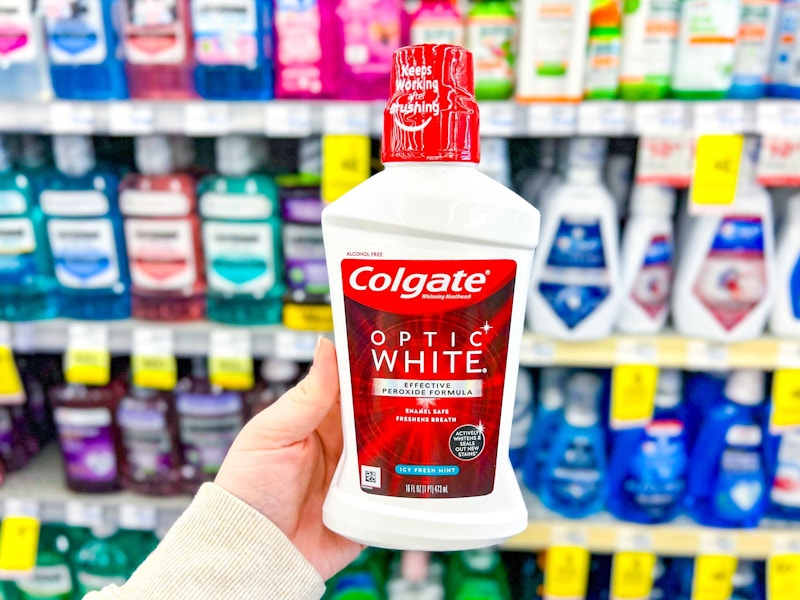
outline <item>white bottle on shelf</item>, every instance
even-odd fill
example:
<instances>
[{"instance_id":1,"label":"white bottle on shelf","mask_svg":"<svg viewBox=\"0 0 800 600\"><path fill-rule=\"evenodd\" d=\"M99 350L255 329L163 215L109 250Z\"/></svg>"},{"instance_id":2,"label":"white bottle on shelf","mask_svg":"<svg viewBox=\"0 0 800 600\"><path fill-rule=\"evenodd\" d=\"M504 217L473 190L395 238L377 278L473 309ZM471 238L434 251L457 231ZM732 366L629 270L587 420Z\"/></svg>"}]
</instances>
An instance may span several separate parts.
<instances>
[{"instance_id":1,"label":"white bottle on shelf","mask_svg":"<svg viewBox=\"0 0 800 600\"><path fill-rule=\"evenodd\" d=\"M786 201L786 213L782 221L782 225L778 233L776 257L776 288L774 305L770 317L770 328L773 334L780 337L800 337L800 194L796 194Z\"/></svg>"},{"instance_id":2,"label":"white bottle on shelf","mask_svg":"<svg viewBox=\"0 0 800 600\"><path fill-rule=\"evenodd\" d=\"M596 339L608 336L615 321L619 304L619 226L615 201L602 183L602 167L606 152L606 140L601 138L576 138L570 141L565 180L554 188L541 200L542 222L540 246L534 257L531 289L528 302L528 321L533 330L538 333L570 341Z\"/></svg>"},{"instance_id":3,"label":"white bottle on shelf","mask_svg":"<svg viewBox=\"0 0 800 600\"><path fill-rule=\"evenodd\" d=\"M681 245L673 289L672 311L675 327L683 335L725 342L739 341L755 338L762 333L772 305L775 286L773 217L770 195L756 182L755 169L758 152L758 141L754 138L747 138L741 161L736 199L722 214L694 217L689 220Z\"/></svg>"},{"instance_id":4,"label":"white bottle on shelf","mask_svg":"<svg viewBox=\"0 0 800 600\"><path fill-rule=\"evenodd\" d=\"M41 101L50 99L52 92L50 82L49 67L43 39L43 27L41 19L35 12L33 0L5 0L0 11L0 100L13 101Z\"/></svg>"},{"instance_id":5,"label":"white bottle on shelf","mask_svg":"<svg viewBox=\"0 0 800 600\"><path fill-rule=\"evenodd\" d=\"M641 184L635 186L631 195L630 216L625 226L621 248L621 301L617 325L619 331L634 334L653 334L663 329L668 316L673 267L674 228L672 219L675 209L675 191L671 188L655 184Z\"/></svg>"}]
</instances>

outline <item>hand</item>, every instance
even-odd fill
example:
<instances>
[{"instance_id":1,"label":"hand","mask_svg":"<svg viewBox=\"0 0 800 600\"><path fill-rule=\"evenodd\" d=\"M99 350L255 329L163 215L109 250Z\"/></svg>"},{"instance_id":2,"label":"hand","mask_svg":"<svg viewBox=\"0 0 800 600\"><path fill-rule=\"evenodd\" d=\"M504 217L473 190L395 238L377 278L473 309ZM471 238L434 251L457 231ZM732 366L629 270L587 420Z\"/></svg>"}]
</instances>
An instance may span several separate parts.
<instances>
[{"instance_id":1,"label":"hand","mask_svg":"<svg viewBox=\"0 0 800 600\"><path fill-rule=\"evenodd\" d=\"M314 362L308 375L274 404L254 417L243 429L233 444L216 478L216 483L263 514L283 532L326 580L342 569L356 557L364 547L328 530L322 522L322 506L343 448L338 371L334 345L330 340L320 338L315 349Z\"/></svg>"}]
</instances>

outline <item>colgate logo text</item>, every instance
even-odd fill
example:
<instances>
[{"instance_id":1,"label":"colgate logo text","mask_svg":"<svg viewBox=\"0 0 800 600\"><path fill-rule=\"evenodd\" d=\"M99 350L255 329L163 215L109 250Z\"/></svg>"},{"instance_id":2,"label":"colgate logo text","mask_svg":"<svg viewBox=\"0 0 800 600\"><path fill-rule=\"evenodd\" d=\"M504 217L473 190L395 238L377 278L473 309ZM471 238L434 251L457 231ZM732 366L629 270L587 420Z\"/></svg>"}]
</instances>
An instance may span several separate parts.
<instances>
[{"instance_id":1,"label":"colgate logo text","mask_svg":"<svg viewBox=\"0 0 800 600\"><path fill-rule=\"evenodd\" d=\"M399 267L394 274L383 272L375 272L375 266L364 266L354 270L350 276L349 283L354 290L364 291L369 289L374 292L400 292L400 298L407 299L418 298L423 292L432 293L480 293L487 281L488 270L484 273L468 273L462 269L452 273L434 273L430 274L416 273L406 273L406 267Z\"/></svg>"}]
</instances>

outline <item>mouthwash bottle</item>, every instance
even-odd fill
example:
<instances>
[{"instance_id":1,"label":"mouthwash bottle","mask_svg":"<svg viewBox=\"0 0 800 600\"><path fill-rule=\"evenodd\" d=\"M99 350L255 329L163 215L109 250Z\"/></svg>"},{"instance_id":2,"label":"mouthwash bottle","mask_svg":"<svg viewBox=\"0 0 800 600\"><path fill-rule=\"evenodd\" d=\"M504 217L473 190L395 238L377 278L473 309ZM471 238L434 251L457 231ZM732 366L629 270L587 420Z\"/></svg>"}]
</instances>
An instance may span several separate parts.
<instances>
[{"instance_id":1,"label":"mouthwash bottle","mask_svg":"<svg viewBox=\"0 0 800 600\"><path fill-rule=\"evenodd\" d=\"M300 365L294 361L273 357L263 359L260 369L261 380L256 384L254 388L246 393L244 398L248 419L252 418L257 414L270 406L292 387L296 384L300 377L301 372Z\"/></svg>"},{"instance_id":2,"label":"mouthwash bottle","mask_svg":"<svg viewBox=\"0 0 800 600\"><path fill-rule=\"evenodd\" d=\"M282 280L283 269L280 244L280 222L278 212L278 190L273 180L267 175L250 173L259 165L254 161L256 140L240 136L231 136L217 139L217 169L221 175L209 176L200 181L198 190L208 285L208 315L211 320L235 324L279 324L281 317L281 298L285 289Z\"/></svg>"},{"instance_id":3,"label":"mouthwash bottle","mask_svg":"<svg viewBox=\"0 0 800 600\"><path fill-rule=\"evenodd\" d=\"M453 553L451 557L448 573L448 598L455 600L511 600L511 594L508 584L508 577L498 550L494 548L485 548L475 550Z\"/></svg>"},{"instance_id":4,"label":"mouthwash bottle","mask_svg":"<svg viewBox=\"0 0 800 600\"><path fill-rule=\"evenodd\" d=\"M193 78L194 66L189 0L123 0L123 36L128 86L131 98L152 99L186 99L196 96Z\"/></svg>"},{"instance_id":5,"label":"mouthwash bottle","mask_svg":"<svg viewBox=\"0 0 800 600\"><path fill-rule=\"evenodd\" d=\"M183 466L182 470L185 492L195 493L202 483L214 480L229 449L244 423L244 408L242 398L238 393L223 391L211 385L208 380L207 367L205 358L192 358L192 374L179 382L176 391L176 405Z\"/></svg>"},{"instance_id":6,"label":"mouthwash bottle","mask_svg":"<svg viewBox=\"0 0 800 600\"><path fill-rule=\"evenodd\" d=\"M43 524L40 531L38 548L35 567L30 577L20 579L10 585L18 594L11 597L20 600L71 600L76 592L71 573L68 558L71 548L71 544L63 527L50 524Z\"/></svg>"},{"instance_id":7,"label":"mouthwash bottle","mask_svg":"<svg viewBox=\"0 0 800 600\"><path fill-rule=\"evenodd\" d=\"M572 376L567 385L563 421L556 433L550 448L549 456L542 471L538 489L541 501L547 508L569 518L582 518L600 511L603 507L607 479L606 454L603 426L600 422L599 406L602 382L599 376L583 371Z\"/></svg>"},{"instance_id":8,"label":"mouthwash bottle","mask_svg":"<svg viewBox=\"0 0 800 600\"><path fill-rule=\"evenodd\" d=\"M38 451L38 444L29 427L24 407L20 405L0 405L0 461L4 466L7 473L22 469L33 455Z\"/></svg>"},{"instance_id":9,"label":"mouthwash bottle","mask_svg":"<svg viewBox=\"0 0 800 600\"><path fill-rule=\"evenodd\" d=\"M125 577L129 577L157 546L159 542L156 532L158 525L158 511L153 507L136 504L122 504L119 511L118 522L119 527L115 535L115 542L125 553L129 559L128 565L129 571Z\"/></svg>"},{"instance_id":10,"label":"mouthwash bottle","mask_svg":"<svg viewBox=\"0 0 800 600\"><path fill-rule=\"evenodd\" d=\"M0 100L17 101L41 101L49 99L52 94L46 53L41 33L41 22L35 11L34 0L1 0L0 5Z\"/></svg>"},{"instance_id":11,"label":"mouthwash bottle","mask_svg":"<svg viewBox=\"0 0 800 600\"><path fill-rule=\"evenodd\" d=\"M195 75L197 90L201 97L216 100L262 100L273 97L272 45L272 4L270 0L192 0L191 6L196 66Z\"/></svg>"},{"instance_id":12,"label":"mouthwash bottle","mask_svg":"<svg viewBox=\"0 0 800 600\"><path fill-rule=\"evenodd\" d=\"M477 100L502 100L511 97L514 87L514 74L515 48L517 28L515 10L511 3L506 0L479 0L468 13L466 29L466 46L473 52L475 79L475 91Z\"/></svg>"},{"instance_id":13,"label":"mouthwash bottle","mask_svg":"<svg viewBox=\"0 0 800 600\"><path fill-rule=\"evenodd\" d=\"M523 467L528 438L534 422L534 393L533 376L530 370L520 367L518 374L513 417L509 449L509 455L512 465L515 470Z\"/></svg>"},{"instance_id":14,"label":"mouthwash bottle","mask_svg":"<svg viewBox=\"0 0 800 600\"><path fill-rule=\"evenodd\" d=\"M82 597L92 591L98 591L109 585L122 586L132 571L130 557L119 544L115 534L116 528L108 523L103 523L91 528L91 534L75 549L73 557L75 579L78 597Z\"/></svg>"},{"instance_id":15,"label":"mouthwash bottle","mask_svg":"<svg viewBox=\"0 0 800 600\"><path fill-rule=\"evenodd\" d=\"M324 600L385 600L384 564L382 553L368 548L360 553L356 559L328 583L328 589L323 597Z\"/></svg>"},{"instance_id":16,"label":"mouthwash bottle","mask_svg":"<svg viewBox=\"0 0 800 600\"><path fill-rule=\"evenodd\" d=\"M125 0L44 0L45 25L52 83L55 94L58 98L84 100L106 100L127 98L127 86L117 30L120 3Z\"/></svg>"},{"instance_id":17,"label":"mouthwash bottle","mask_svg":"<svg viewBox=\"0 0 800 600\"><path fill-rule=\"evenodd\" d=\"M176 160L172 142L167 136L149 136L135 138L135 155L138 174L128 174L120 187L120 210L123 216L131 278L131 314L136 318L171 322L202 319L205 312L205 287L199 219L196 212L195 182L189 175L174 172Z\"/></svg>"},{"instance_id":18,"label":"mouthwash bottle","mask_svg":"<svg viewBox=\"0 0 800 600\"><path fill-rule=\"evenodd\" d=\"M775 35L776 35L779 4L779 0L770 0L766 2L759 0L742 0L739 29L736 44L732 75L732 84L728 94L728 98L741 99L757 99L766 95L770 64L776 44Z\"/></svg>"},{"instance_id":19,"label":"mouthwash bottle","mask_svg":"<svg viewBox=\"0 0 800 600\"><path fill-rule=\"evenodd\" d=\"M63 384L52 389L49 394L64 460L64 470L68 489L78 492L96 493L115 491L121 488L121 464L123 456L122 445L116 420L117 407L124 392L123 385L117 380L113 380L109 385L94 387L71 384Z\"/></svg>"},{"instance_id":20,"label":"mouthwash bottle","mask_svg":"<svg viewBox=\"0 0 800 600\"><path fill-rule=\"evenodd\" d=\"M57 281L61 316L86 320L126 319L130 314L129 275L122 229L122 221L117 204L118 177L109 171L97 168L92 139L85 136L53 136L53 147L57 171L43 179L38 202L46 219L49 247Z\"/></svg>"},{"instance_id":21,"label":"mouthwash bottle","mask_svg":"<svg viewBox=\"0 0 800 600\"><path fill-rule=\"evenodd\" d=\"M798 70L797 66L800 59L800 0L781 0L776 29L775 42L770 61L768 92L769 96L795 98L800 97L800 87L798 83Z\"/></svg>"},{"instance_id":22,"label":"mouthwash bottle","mask_svg":"<svg viewBox=\"0 0 800 600\"><path fill-rule=\"evenodd\" d=\"M409 34L410 44L447 44L463 46L465 35L463 20L454 0L422 0L418 10L409 16Z\"/></svg>"},{"instance_id":23,"label":"mouthwash bottle","mask_svg":"<svg viewBox=\"0 0 800 600\"><path fill-rule=\"evenodd\" d=\"M55 293L56 283L53 275L42 213L35 201L35 197L30 179L25 175L12 169L7 137L0 140L0 320L11 321L23 321L56 317L58 310L58 297Z\"/></svg>"},{"instance_id":24,"label":"mouthwash bottle","mask_svg":"<svg viewBox=\"0 0 800 600\"><path fill-rule=\"evenodd\" d=\"M679 371L666 369L660 372L655 400L655 411L653 420L645 427L617 431L612 434L612 453L609 464L608 478L609 482L608 505L609 511L620 519L646 524L663 523L672 520L682 510L688 469L688 446L685 428L685 413L681 397L682 379Z\"/></svg>"},{"instance_id":25,"label":"mouthwash bottle","mask_svg":"<svg viewBox=\"0 0 800 600\"><path fill-rule=\"evenodd\" d=\"M143 494L165 496L179 494L181 485L181 457L174 397L171 393L135 387L131 387L129 391L121 401L117 410L117 421L121 434L124 451L124 459L122 463L122 482L124 487Z\"/></svg>"},{"instance_id":26,"label":"mouthwash bottle","mask_svg":"<svg viewBox=\"0 0 800 600\"><path fill-rule=\"evenodd\" d=\"M585 71L584 98L589 99L613 99L617 97L619 89L620 61L621 47L621 19L619 3L615 0L593 0L590 15L590 24Z\"/></svg>"},{"instance_id":27,"label":"mouthwash bottle","mask_svg":"<svg viewBox=\"0 0 800 600\"><path fill-rule=\"evenodd\" d=\"M570 370L559 367L551 367L540 370L538 404L533 426L530 430L522 469L524 483L529 490L536 492L542 475L542 471L549 457L551 444L563 421L564 389L570 375Z\"/></svg>"},{"instance_id":28,"label":"mouthwash bottle","mask_svg":"<svg viewBox=\"0 0 800 600\"><path fill-rule=\"evenodd\" d=\"M333 319L330 304L330 291L321 224L322 203L319 176L302 173L298 175L282 175L276 178L280 187L281 207L283 222L283 254L285 262L286 284L288 288L283 313L284 325L292 329L322 331L331 331Z\"/></svg>"}]
</instances>

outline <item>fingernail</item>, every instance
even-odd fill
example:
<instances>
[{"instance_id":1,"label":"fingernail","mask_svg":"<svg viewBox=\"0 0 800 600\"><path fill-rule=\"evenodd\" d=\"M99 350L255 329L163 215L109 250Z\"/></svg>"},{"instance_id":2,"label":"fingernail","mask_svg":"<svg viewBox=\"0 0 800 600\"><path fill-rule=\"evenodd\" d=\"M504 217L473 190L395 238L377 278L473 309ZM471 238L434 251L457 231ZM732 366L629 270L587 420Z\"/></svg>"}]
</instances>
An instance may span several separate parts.
<instances>
[{"instance_id":1,"label":"fingernail","mask_svg":"<svg viewBox=\"0 0 800 600\"><path fill-rule=\"evenodd\" d=\"M318 359L320 352L322 344L322 336L318 336L315 347L312 365L316 363Z\"/></svg>"}]
</instances>

